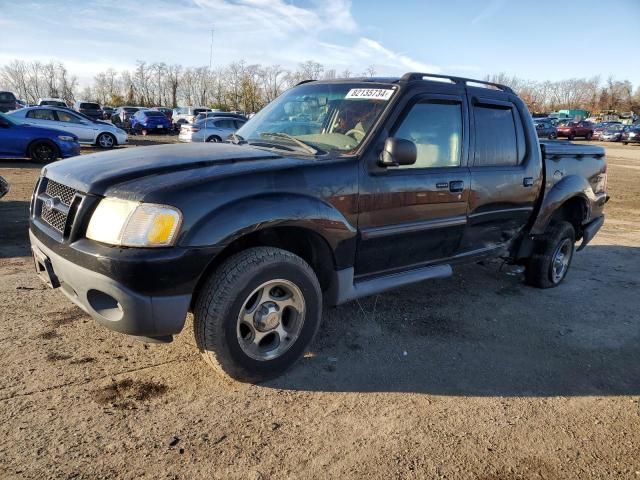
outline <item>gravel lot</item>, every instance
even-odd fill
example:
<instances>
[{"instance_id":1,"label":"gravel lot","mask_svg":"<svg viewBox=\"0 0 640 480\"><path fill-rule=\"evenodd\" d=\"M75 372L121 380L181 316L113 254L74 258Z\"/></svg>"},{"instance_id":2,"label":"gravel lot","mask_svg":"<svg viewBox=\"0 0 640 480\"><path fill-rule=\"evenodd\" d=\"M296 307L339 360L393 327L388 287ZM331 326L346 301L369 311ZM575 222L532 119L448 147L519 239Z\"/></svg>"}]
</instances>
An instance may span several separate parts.
<instances>
[{"instance_id":1,"label":"gravel lot","mask_svg":"<svg viewBox=\"0 0 640 480\"><path fill-rule=\"evenodd\" d=\"M45 288L33 273L27 238L27 203L40 168L25 161L0 161L0 172L12 185L12 192L0 202L0 346L0 478L353 478L476 478L481 479L640 478L640 147L608 144L610 200L606 225L589 248L577 255L565 284L545 292L524 286L520 278L499 271L499 262L458 268L452 278L393 291L326 311L321 331L309 354L283 378L261 385L240 384L212 373L198 357L189 319L187 328L169 345L147 345L101 328L59 293ZM156 141L174 141L175 137L134 139L128 148Z\"/></svg>"}]
</instances>

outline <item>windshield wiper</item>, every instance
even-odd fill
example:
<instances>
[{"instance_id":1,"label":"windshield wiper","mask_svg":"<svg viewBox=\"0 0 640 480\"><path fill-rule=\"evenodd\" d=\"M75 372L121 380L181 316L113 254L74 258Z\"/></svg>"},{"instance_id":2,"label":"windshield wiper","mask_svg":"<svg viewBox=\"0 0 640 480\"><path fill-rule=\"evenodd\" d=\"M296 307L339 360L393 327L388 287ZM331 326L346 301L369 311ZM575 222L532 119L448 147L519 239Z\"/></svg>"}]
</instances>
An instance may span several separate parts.
<instances>
[{"instance_id":1,"label":"windshield wiper","mask_svg":"<svg viewBox=\"0 0 640 480\"><path fill-rule=\"evenodd\" d=\"M259 134L263 138L274 138L287 140L296 145L301 149L312 155L318 155L319 150L308 144L286 133L282 132L264 132Z\"/></svg>"}]
</instances>

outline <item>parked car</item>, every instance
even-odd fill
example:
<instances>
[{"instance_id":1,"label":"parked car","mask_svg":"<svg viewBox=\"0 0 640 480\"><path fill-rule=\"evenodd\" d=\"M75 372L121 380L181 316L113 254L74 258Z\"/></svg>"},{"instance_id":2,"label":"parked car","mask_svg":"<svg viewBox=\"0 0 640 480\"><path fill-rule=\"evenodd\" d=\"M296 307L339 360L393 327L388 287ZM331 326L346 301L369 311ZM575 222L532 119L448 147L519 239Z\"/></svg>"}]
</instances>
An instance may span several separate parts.
<instances>
[{"instance_id":1,"label":"parked car","mask_svg":"<svg viewBox=\"0 0 640 480\"><path fill-rule=\"evenodd\" d=\"M241 121L247 122L248 118L242 114L230 112L213 111L211 112L202 112L195 116L193 123L196 123L207 118L218 117L228 117L243 120Z\"/></svg>"},{"instance_id":2,"label":"parked car","mask_svg":"<svg viewBox=\"0 0 640 480\"><path fill-rule=\"evenodd\" d=\"M169 132L172 126L171 122L162 111L146 109L148 110L139 110L131 116L131 130L136 133L140 134L141 133L158 132L165 133Z\"/></svg>"},{"instance_id":3,"label":"parked car","mask_svg":"<svg viewBox=\"0 0 640 480\"><path fill-rule=\"evenodd\" d=\"M0 113L0 158L29 158L37 162L49 162L61 158L67 158L80 154L80 147L77 136L64 131L50 128L44 128L23 123L13 115Z\"/></svg>"},{"instance_id":4,"label":"parked car","mask_svg":"<svg viewBox=\"0 0 640 480\"><path fill-rule=\"evenodd\" d=\"M172 120L176 128L179 129L182 124L187 123L193 123L195 117L199 114L205 112L212 112L212 109L203 107L179 107L173 110Z\"/></svg>"},{"instance_id":5,"label":"parked car","mask_svg":"<svg viewBox=\"0 0 640 480\"><path fill-rule=\"evenodd\" d=\"M192 124L183 124L180 130L178 139L182 142L221 142L225 140L238 129L244 125L245 121L238 118L228 117L217 117L217 116L204 119Z\"/></svg>"},{"instance_id":6,"label":"parked car","mask_svg":"<svg viewBox=\"0 0 640 480\"><path fill-rule=\"evenodd\" d=\"M577 137L582 137L587 140L591 140L593 136L593 126L591 123L583 121L581 122L575 122L572 121L568 122L561 122L557 128L557 137L565 137L571 140Z\"/></svg>"},{"instance_id":7,"label":"parked car","mask_svg":"<svg viewBox=\"0 0 640 480\"><path fill-rule=\"evenodd\" d=\"M98 103L90 102L79 100L74 103L74 110L75 110L93 119L99 120L103 120L104 113L101 107Z\"/></svg>"},{"instance_id":8,"label":"parked car","mask_svg":"<svg viewBox=\"0 0 640 480\"><path fill-rule=\"evenodd\" d=\"M218 370L243 381L260 381L279 375L306 352L320 325L323 304L334 305L419 281L449 277L455 265L494 256L524 267L526 283L542 288L556 287L565 279L575 251L585 248L603 224L606 194L606 164L603 147L539 140L525 104L507 86L456 77L445 77L450 83L431 80L435 76L409 72L399 79L331 80L308 82L287 90L234 134L232 143L168 145L108 152L46 166L35 189L30 237L39 276L108 328L156 342L166 342L183 329L188 310L193 312L196 342L206 361ZM60 206L61 220L54 226L39 214L42 205L62 191L65 197L85 199L73 216ZM315 132L295 136L285 123L302 111L319 126ZM417 295L415 301L429 301Z\"/></svg>"},{"instance_id":9,"label":"parked car","mask_svg":"<svg viewBox=\"0 0 640 480\"><path fill-rule=\"evenodd\" d=\"M0 91L0 112L6 112L21 108L15 96L12 92L6 91Z\"/></svg>"},{"instance_id":10,"label":"parked car","mask_svg":"<svg viewBox=\"0 0 640 480\"><path fill-rule=\"evenodd\" d=\"M154 107L150 109L152 110L156 110L161 112L172 122L173 113L173 109L166 107Z\"/></svg>"},{"instance_id":11,"label":"parked car","mask_svg":"<svg viewBox=\"0 0 640 480\"><path fill-rule=\"evenodd\" d=\"M68 108L68 106L66 102L62 99L58 98L39 98L36 106L51 106L63 108Z\"/></svg>"},{"instance_id":12,"label":"parked car","mask_svg":"<svg viewBox=\"0 0 640 480\"><path fill-rule=\"evenodd\" d=\"M538 138L544 138L553 139L557 138L557 133L556 128L550 120L546 119L534 119L534 125L535 125Z\"/></svg>"},{"instance_id":13,"label":"parked car","mask_svg":"<svg viewBox=\"0 0 640 480\"><path fill-rule=\"evenodd\" d=\"M48 128L54 128L77 136L80 144L93 145L106 149L127 143L127 133L121 129L107 122L95 120L69 109L46 107L30 107L18 110L9 114L25 123Z\"/></svg>"},{"instance_id":14,"label":"parked car","mask_svg":"<svg viewBox=\"0 0 640 480\"><path fill-rule=\"evenodd\" d=\"M118 125L127 130L130 128L130 120L132 115L143 107L126 106L122 106L115 109L111 117L111 121L114 125Z\"/></svg>"},{"instance_id":15,"label":"parked car","mask_svg":"<svg viewBox=\"0 0 640 480\"><path fill-rule=\"evenodd\" d=\"M627 127L621 124L610 125L606 126L600 135L599 139L602 141L611 141L616 142L621 141L623 132Z\"/></svg>"},{"instance_id":16,"label":"parked car","mask_svg":"<svg viewBox=\"0 0 640 480\"><path fill-rule=\"evenodd\" d=\"M622 144L626 145L630 143L640 143L640 124L632 125L627 128L623 133L621 138Z\"/></svg>"},{"instance_id":17,"label":"parked car","mask_svg":"<svg viewBox=\"0 0 640 480\"><path fill-rule=\"evenodd\" d=\"M103 115L102 119L105 120L111 120L111 116L112 116L115 110L115 107L103 106L102 111L103 109Z\"/></svg>"}]
</instances>

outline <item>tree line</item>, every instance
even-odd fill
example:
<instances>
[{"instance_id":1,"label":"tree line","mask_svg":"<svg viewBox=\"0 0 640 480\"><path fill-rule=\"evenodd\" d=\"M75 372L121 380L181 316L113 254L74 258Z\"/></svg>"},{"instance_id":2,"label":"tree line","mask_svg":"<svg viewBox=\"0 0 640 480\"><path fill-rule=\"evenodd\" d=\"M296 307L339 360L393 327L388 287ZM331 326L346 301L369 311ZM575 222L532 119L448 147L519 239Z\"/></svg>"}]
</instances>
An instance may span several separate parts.
<instances>
[{"instance_id":1,"label":"tree line","mask_svg":"<svg viewBox=\"0 0 640 480\"><path fill-rule=\"evenodd\" d=\"M338 72L312 60L300 63L296 69L287 69L279 65L261 65L238 61L213 69L206 67L186 67L176 64L137 62L135 69L118 71L110 68L95 75L91 84L80 88L77 76L71 74L62 62L49 62L14 60L0 68L0 89L10 90L29 103L35 103L39 97L60 97L70 104L75 100L93 101L105 105L169 106L188 105L206 106L226 110L257 111L287 89L304 80L315 79L347 78L355 76L376 76L375 67L371 66L362 73L347 71ZM532 112L549 112L561 109L580 108L595 112L610 110L640 112L640 86L634 91L631 82L610 77L603 81L598 75L588 79L574 78L557 81L532 81L501 73L487 76L485 80L508 85L521 96Z\"/></svg>"}]
</instances>

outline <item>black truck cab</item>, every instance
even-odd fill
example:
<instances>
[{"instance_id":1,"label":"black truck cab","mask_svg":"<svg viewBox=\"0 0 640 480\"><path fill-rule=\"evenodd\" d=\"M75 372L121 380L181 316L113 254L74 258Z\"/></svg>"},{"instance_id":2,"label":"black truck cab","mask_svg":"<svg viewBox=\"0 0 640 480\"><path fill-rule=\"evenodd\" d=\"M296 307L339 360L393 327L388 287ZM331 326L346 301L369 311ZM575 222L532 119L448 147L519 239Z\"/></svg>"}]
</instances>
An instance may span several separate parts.
<instances>
[{"instance_id":1,"label":"black truck cab","mask_svg":"<svg viewBox=\"0 0 640 480\"><path fill-rule=\"evenodd\" d=\"M240 380L261 380L281 373L303 353L319 327L323 305L334 305L413 282L451 275L453 266L494 255L525 267L525 282L543 288L558 286L566 276L578 240L587 245L602 224L606 190L606 164L602 148L559 142L539 143L533 122L524 103L507 86L456 77L411 73L401 77L303 82L277 98L224 143L156 146L99 153L62 161L44 168L32 200L30 234L36 264L41 276L106 327L150 341L167 341L182 330L187 312L193 312L196 340L205 359L218 369Z\"/></svg>"}]
</instances>

